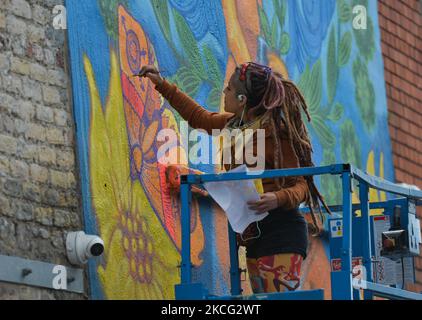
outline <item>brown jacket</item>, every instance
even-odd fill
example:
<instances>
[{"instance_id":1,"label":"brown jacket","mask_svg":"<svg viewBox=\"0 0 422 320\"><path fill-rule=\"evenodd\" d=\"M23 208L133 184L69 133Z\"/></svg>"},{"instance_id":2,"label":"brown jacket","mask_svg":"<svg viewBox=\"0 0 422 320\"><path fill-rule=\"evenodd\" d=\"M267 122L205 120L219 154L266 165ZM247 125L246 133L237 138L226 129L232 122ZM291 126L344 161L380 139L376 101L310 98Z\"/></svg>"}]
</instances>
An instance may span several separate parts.
<instances>
[{"instance_id":1,"label":"brown jacket","mask_svg":"<svg viewBox=\"0 0 422 320\"><path fill-rule=\"evenodd\" d=\"M193 129L205 129L210 135L213 129L223 129L228 121L233 118L234 114L225 112L221 113L207 111L187 95L180 91L177 86L164 80L163 83L155 87L171 105L188 123ZM308 198L308 189L306 181L303 177L290 177L285 179L284 185L279 191L274 179L262 179L263 187L265 192L273 192L277 195L278 206L287 209L296 208L302 202ZM283 159L282 160L282 168L292 168L299 167L298 161L291 147L286 133L281 136L281 143ZM273 138L268 129L262 128L266 130L265 137L265 169L274 169L274 143Z\"/></svg>"}]
</instances>

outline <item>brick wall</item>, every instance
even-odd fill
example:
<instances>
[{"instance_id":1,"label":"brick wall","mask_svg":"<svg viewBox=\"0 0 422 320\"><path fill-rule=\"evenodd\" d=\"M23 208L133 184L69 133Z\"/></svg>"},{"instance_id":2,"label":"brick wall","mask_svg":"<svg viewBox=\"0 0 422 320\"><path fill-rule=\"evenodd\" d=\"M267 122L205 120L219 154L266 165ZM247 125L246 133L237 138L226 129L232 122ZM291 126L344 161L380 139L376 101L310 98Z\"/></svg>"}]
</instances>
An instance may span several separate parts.
<instances>
[{"instance_id":1,"label":"brick wall","mask_svg":"<svg viewBox=\"0 0 422 320\"><path fill-rule=\"evenodd\" d=\"M0 254L16 256L53 263L68 265L65 253L65 231L82 229L79 198L80 192L76 178L78 170L75 166L74 123L71 111L70 96L67 66L67 53L65 37L65 30L55 30L52 25L53 17L52 8L58 4L63 4L62 0L0 0ZM57 291L0 283L0 299L50 299L67 298L77 299L85 296Z\"/></svg>"},{"instance_id":2,"label":"brick wall","mask_svg":"<svg viewBox=\"0 0 422 320\"><path fill-rule=\"evenodd\" d=\"M386 84L390 134L392 145L396 181L415 185L422 189L422 3L418 0L378 0L379 22L381 33L381 42L385 68L385 78ZM417 284L410 289L422 292L422 257L415 258ZM422 218L422 210L418 209L419 217Z\"/></svg>"}]
</instances>

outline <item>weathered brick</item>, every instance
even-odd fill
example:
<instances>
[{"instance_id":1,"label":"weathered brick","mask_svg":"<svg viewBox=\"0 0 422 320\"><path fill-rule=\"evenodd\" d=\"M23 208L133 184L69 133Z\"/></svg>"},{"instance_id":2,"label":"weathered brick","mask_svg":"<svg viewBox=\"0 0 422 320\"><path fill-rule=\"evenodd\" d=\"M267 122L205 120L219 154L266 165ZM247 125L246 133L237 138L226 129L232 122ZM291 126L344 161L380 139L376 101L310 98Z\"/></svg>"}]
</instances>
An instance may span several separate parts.
<instances>
[{"instance_id":1,"label":"weathered brick","mask_svg":"<svg viewBox=\"0 0 422 320\"><path fill-rule=\"evenodd\" d=\"M73 189L76 187L76 183L75 174L74 176L73 172L68 172L67 175L67 179L68 187Z\"/></svg>"},{"instance_id":2,"label":"weathered brick","mask_svg":"<svg viewBox=\"0 0 422 320\"><path fill-rule=\"evenodd\" d=\"M57 234L57 233L50 238L52 239L51 241L52 245L56 248L64 248L64 240L61 234Z\"/></svg>"},{"instance_id":3,"label":"weathered brick","mask_svg":"<svg viewBox=\"0 0 422 320\"><path fill-rule=\"evenodd\" d=\"M24 78L23 83L23 96L26 98L30 98L38 102L42 100L41 88L40 84L33 80L28 78Z\"/></svg>"},{"instance_id":4,"label":"weathered brick","mask_svg":"<svg viewBox=\"0 0 422 320\"><path fill-rule=\"evenodd\" d=\"M66 126L70 117L68 112L64 111L65 110L56 109L54 112L54 117L56 125L61 126Z\"/></svg>"},{"instance_id":5,"label":"weathered brick","mask_svg":"<svg viewBox=\"0 0 422 320\"><path fill-rule=\"evenodd\" d=\"M27 138L40 141L45 141L46 137L46 131L44 127L44 126L32 123L31 122L28 126L28 130L27 130L25 135L26 137Z\"/></svg>"},{"instance_id":6,"label":"weathered brick","mask_svg":"<svg viewBox=\"0 0 422 320\"><path fill-rule=\"evenodd\" d=\"M6 135L0 134L0 151L5 153L8 154L16 154L18 145L18 142L16 138Z\"/></svg>"},{"instance_id":7,"label":"weathered brick","mask_svg":"<svg viewBox=\"0 0 422 320\"><path fill-rule=\"evenodd\" d=\"M14 37L12 42L11 40L11 47L14 54L18 56L24 56L26 51L27 44L27 40L26 33L21 33L23 34L15 35Z\"/></svg>"},{"instance_id":8,"label":"weathered brick","mask_svg":"<svg viewBox=\"0 0 422 320\"><path fill-rule=\"evenodd\" d=\"M48 169L45 167L40 166L36 164L31 164L30 167L30 178L37 182L46 183L48 180Z\"/></svg>"},{"instance_id":9,"label":"weathered brick","mask_svg":"<svg viewBox=\"0 0 422 320\"><path fill-rule=\"evenodd\" d=\"M50 181L53 186L62 188L64 189L68 188L69 184L69 177L67 173L51 169L50 172Z\"/></svg>"},{"instance_id":10,"label":"weathered brick","mask_svg":"<svg viewBox=\"0 0 422 320\"><path fill-rule=\"evenodd\" d=\"M9 167L9 158L5 156L1 155L0 156L0 177L3 173L4 174L10 170Z\"/></svg>"},{"instance_id":11,"label":"weathered brick","mask_svg":"<svg viewBox=\"0 0 422 320\"><path fill-rule=\"evenodd\" d=\"M67 77L65 73L61 70L49 69L48 72L49 83L63 88L67 88Z\"/></svg>"},{"instance_id":12,"label":"weathered brick","mask_svg":"<svg viewBox=\"0 0 422 320\"><path fill-rule=\"evenodd\" d=\"M51 49L45 48L44 51L44 60L45 64L49 65L50 66L55 65L55 55Z\"/></svg>"},{"instance_id":13,"label":"weathered brick","mask_svg":"<svg viewBox=\"0 0 422 320\"><path fill-rule=\"evenodd\" d=\"M61 205L64 207L74 208L74 209L78 208L79 202L78 204L79 195L76 194L75 191L70 191L66 193L60 200Z\"/></svg>"},{"instance_id":14,"label":"weathered brick","mask_svg":"<svg viewBox=\"0 0 422 320\"><path fill-rule=\"evenodd\" d=\"M53 209L49 207L38 207L34 210L35 216L35 221L43 225L48 226L52 226L53 224Z\"/></svg>"},{"instance_id":15,"label":"weathered brick","mask_svg":"<svg viewBox=\"0 0 422 320\"><path fill-rule=\"evenodd\" d=\"M14 201L12 204L12 210L14 211L16 219L23 221L29 221L33 220L34 212L32 204L29 203L21 200L22 201Z\"/></svg>"},{"instance_id":16,"label":"weathered brick","mask_svg":"<svg viewBox=\"0 0 422 320\"><path fill-rule=\"evenodd\" d=\"M33 55L33 56L37 61L42 62L44 61L44 52L43 48L39 45L35 43L33 44L31 44L31 51Z\"/></svg>"},{"instance_id":17,"label":"weathered brick","mask_svg":"<svg viewBox=\"0 0 422 320\"><path fill-rule=\"evenodd\" d=\"M7 73L9 71L10 67L10 58L8 54L4 53L0 53L0 72ZM0 17L1 19L1 15Z\"/></svg>"},{"instance_id":18,"label":"weathered brick","mask_svg":"<svg viewBox=\"0 0 422 320\"><path fill-rule=\"evenodd\" d=\"M48 165L55 165L56 163L56 152L54 149L47 147L42 146L39 150L39 159L40 163Z\"/></svg>"},{"instance_id":19,"label":"weathered brick","mask_svg":"<svg viewBox=\"0 0 422 320\"><path fill-rule=\"evenodd\" d=\"M52 108L40 105L38 106L37 107L36 114L36 118L41 121L50 123L54 122L54 113Z\"/></svg>"},{"instance_id":20,"label":"weathered brick","mask_svg":"<svg viewBox=\"0 0 422 320\"><path fill-rule=\"evenodd\" d=\"M19 149L18 155L22 158L32 161L38 161L39 155L41 155L38 150L39 150L37 145L31 144L25 144L25 147Z\"/></svg>"},{"instance_id":21,"label":"weathered brick","mask_svg":"<svg viewBox=\"0 0 422 320\"><path fill-rule=\"evenodd\" d=\"M7 75L2 75L2 80L5 88L7 92L16 94L20 94L20 93L22 90L22 81L20 77L20 76L13 74L5 74Z\"/></svg>"},{"instance_id":22,"label":"weathered brick","mask_svg":"<svg viewBox=\"0 0 422 320\"><path fill-rule=\"evenodd\" d=\"M50 232L46 229L41 227L35 226L33 226L32 229L32 235L37 238L39 238L46 239L50 237Z\"/></svg>"},{"instance_id":23,"label":"weathered brick","mask_svg":"<svg viewBox=\"0 0 422 320\"><path fill-rule=\"evenodd\" d=\"M61 168L67 170L68 170L74 167L75 165L75 156L73 151L62 151L57 154L57 165Z\"/></svg>"},{"instance_id":24,"label":"weathered brick","mask_svg":"<svg viewBox=\"0 0 422 320\"><path fill-rule=\"evenodd\" d=\"M38 27L34 25L32 25L29 27L28 34L28 38L31 43L42 43L45 38L45 32L43 28L42 27Z\"/></svg>"},{"instance_id":25,"label":"weathered brick","mask_svg":"<svg viewBox=\"0 0 422 320\"><path fill-rule=\"evenodd\" d=\"M13 104L13 108L11 111L12 115L16 116L25 121L28 122L34 117L35 111L35 107L31 101L25 100L15 100Z\"/></svg>"},{"instance_id":26,"label":"weathered brick","mask_svg":"<svg viewBox=\"0 0 422 320\"><path fill-rule=\"evenodd\" d=\"M22 186L23 192L22 190L23 198L32 202L41 202L41 191L39 186L30 182L24 182Z\"/></svg>"},{"instance_id":27,"label":"weathered brick","mask_svg":"<svg viewBox=\"0 0 422 320\"><path fill-rule=\"evenodd\" d=\"M27 19L31 19L32 14L31 13L31 7L27 1L23 0L9 0L9 9L16 15Z\"/></svg>"},{"instance_id":28,"label":"weathered brick","mask_svg":"<svg viewBox=\"0 0 422 320\"><path fill-rule=\"evenodd\" d=\"M5 215L7 216L11 214L10 204L10 200L5 196L0 193L0 214Z\"/></svg>"},{"instance_id":29,"label":"weathered brick","mask_svg":"<svg viewBox=\"0 0 422 320\"><path fill-rule=\"evenodd\" d=\"M61 100L60 91L55 87L44 85L42 89L43 92L43 96L45 104L49 105L54 104L60 104Z\"/></svg>"},{"instance_id":30,"label":"weathered brick","mask_svg":"<svg viewBox=\"0 0 422 320\"><path fill-rule=\"evenodd\" d=\"M7 108L5 109L11 110L14 102L15 100L15 98L8 94L1 92L0 93L0 107Z\"/></svg>"},{"instance_id":31,"label":"weathered brick","mask_svg":"<svg viewBox=\"0 0 422 320\"><path fill-rule=\"evenodd\" d=\"M41 202L47 205L49 205L53 207L57 206L60 200L61 196L59 192L55 189L50 188L46 187L43 187L42 193L42 197Z\"/></svg>"},{"instance_id":32,"label":"weathered brick","mask_svg":"<svg viewBox=\"0 0 422 320\"><path fill-rule=\"evenodd\" d=\"M14 123L14 118L8 115L5 115L0 118L0 123L2 124L4 133L11 133L13 134L15 130Z\"/></svg>"},{"instance_id":33,"label":"weathered brick","mask_svg":"<svg viewBox=\"0 0 422 320\"><path fill-rule=\"evenodd\" d=\"M55 210L54 211L54 225L58 227L69 227L71 223L70 222L69 215L67 211L57 209Z\"/></svg>"},{"instance_id":34,"label":"weathered brick","mask_svg":"<svg viewBox=\"0 0 422 320\"><path fill-rule=\"evenodd\" d=\"M62 49L64 48L59 48L56 53L56 66L62 69L66 68L65 67L65 63L66 55L64 50Z\"/></svg>"},{"instance_id":35,"label":"weathered brick","mask_svg":"<svg viewBox=\"0 0 422 320\"><path fill-rule=\"evenodd\" d=\"M64 135L63 130L61 130L57 128L49 128L51 129L47 129L47 141L52 144L63 145L66 143L66 139Z\"/></svg>"},{"instance_id":36,"label":"weathered brick","mask_svg":"<svg viewBox=\"0 0 422 320\"><path fill-rule=\"evenodd\" d=\"M30 75L32 79L45 83L49 81L48 80L47 69L43 66L37 63L31 63L30 68Z\"/></svg>"},{"instance_id":37,"label":"weathered brick","mask_svg":"<svg viewBox=\"0 0 422 320\"><path fill-rule=\"evenodd\" d=\"M10 171L12 176L18 178L28 178L29 170L27 163L20 160L18 160L14 159L14 160L10 162Z\"/></svg>"},{"instance_id":38,"label":"weathered brick","mask_svg":"<svg viewBox=\"0 0 422 320\"><path fill-rule=\"evenodd\" d=\"M12 15L7 15L6 20L6 30L11 34L25 34L27 30L26 24L24 20L19 19Z\"/></svg>"},{"instance_id":39,"label":"weathered brick","mask_svg":"<svg viewBox=\"0 0 422 320\"><path fill-rule=\"evenodd\" d=\"M5 29L6 27L6 17L4 12L0 11L0 29Z\"/></svg>"},{"instance_id":40,"label":"weathered brick","mask_svg":"<svg viewBox=\"0 0 422 320\"><path fill-rule=\"evenodd\" d=\"M7 195L15 197L20 197L22 194L22 182L15 179L6 179L4 183L4 188L3 192Z\"/></svg>"},{"instance_id":41,"label":"weathered brick","mask_svg":"<svg viewBox=\"0 0 422 320\"><path fill-rule=\"evenodd\" d=\"M33 12L32 10L33 16L33 20L38 23L42 25L44 25L50 21L51 21L52 17L52 12L39 5L35 4L33 7Z\"/></svg>"},{"instance_id":42,"label":"weathered brick","mask_svg":"<svg viewBox=\"0 0 422 320\"><path fill-rule=\"evenodd\" d=\"M74 145L75 132L73 128L74 127L69 127L65 128L65 144L68 145Z\"/></svg>"},{"instance_id":43,"label":"weathered brick","mask_svg":"<svg viewBox=\"0 0 422 320\"><path fill-rule=\"evenodd\" d=\"M10 60L11 64L10 70L13 72L25 75L28 75L30 72L30 66L29 62L23 59L16 57L13 56Z\"/></svg>"},{"instance_id":44,"label":"weathered brick","mask_svg":"<svg viewBox=\"0 0 422 320\"><path fill-rule=\"evenodd\" d=\"M31 248L31 241L28 241L27 235L30 233L30 226L24 223L18 223L16 228L17 242L18 248L22 250L27 251Z\"/></svg>"},{"instance_id":45,"label":"weathered brick","mask_svg":"<svg viewBox=\"0 0 422 320\"><path fill-rule=\"evenodd\" d=\"M9 239L12 237L14 237L15 231L15 227L14 223L10 220L2 217L0 217L0 239L5 240Z\"/></svg>"},{"instance_id":46,"label":"weathered brick","mask_svg":"<svg viewBox=\"0 0 422 320\"><path fill-rule=\"evenodd\" d=\"M68 211L59 209L55 209L57 210L54 210L54 225L58 227L76 227L80 226L80 220L77 213L72 211Z\"/></svg>"}]
</instances>

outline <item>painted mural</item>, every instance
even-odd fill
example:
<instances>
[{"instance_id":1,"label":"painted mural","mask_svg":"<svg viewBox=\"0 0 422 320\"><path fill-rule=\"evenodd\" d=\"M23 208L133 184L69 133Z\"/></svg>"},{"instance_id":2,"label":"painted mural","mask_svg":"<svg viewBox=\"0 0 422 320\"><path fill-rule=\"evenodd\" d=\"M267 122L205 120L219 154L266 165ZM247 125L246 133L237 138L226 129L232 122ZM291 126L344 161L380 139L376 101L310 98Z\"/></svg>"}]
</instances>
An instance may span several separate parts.
<instances>
[{"instance_id":1,"label":"painted mural","mask_svg":"<svg viewBox=\"0 0 422 320\"><path fill-rule=\"evenodd\" d=\"M76 122L85 227L86 231L99 234L104 239L106 249L103 257L89 263L89 277L92 299L174 299L174 285L180 281L180 201L168 184L168 167L159 163L157 134L161 129L170 128L177 132L170 155L174 163L205 172L216 172L216 166L204 164L195 165L187 157L190 146L181 139L180 116L155 90L151 82L133 76L146 64L155 64L164 76L210 111L223 111L222 91L236 65L248 61L266 64L298 84L308 103L312 121L309 125L314 147L314 160L317 165L347 162L375 175L394 181L388 130L384 79L376 2L364 0L199 0L67 0L68 32L75 118ZM194 266L194 279L203 282L212 294L227 294L229 290L229 264L226 220L222 211L208 198L194 195L192 206L192 259ZM305 260L303 288L325 288L329 298L329 259L325 238L313 238L310 245L310 256ZM341 186L339 177L327 176L317 180L329 204L341 204ZM366 29L354 29L352 25L357 4L364 6L367 12ZM386 199L386 194L371 191L370 200ZM251 292L248 283L244 282L245 293Z\"/></svg>"}]
</instances>

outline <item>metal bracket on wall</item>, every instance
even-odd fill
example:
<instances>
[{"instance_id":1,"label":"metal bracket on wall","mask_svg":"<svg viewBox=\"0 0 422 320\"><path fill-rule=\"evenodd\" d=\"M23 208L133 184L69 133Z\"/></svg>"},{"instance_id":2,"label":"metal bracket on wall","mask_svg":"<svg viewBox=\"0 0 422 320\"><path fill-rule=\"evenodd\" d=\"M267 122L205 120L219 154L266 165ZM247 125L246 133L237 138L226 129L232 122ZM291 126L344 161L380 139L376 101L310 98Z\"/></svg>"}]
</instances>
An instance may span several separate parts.
<instances>
[{"instance_id":1,"label":"metal bracket on wall","mask_svg":"<svg viewBox=\"0 0 422 320\"><path fill-rule=\"evenodd\" d=\"M58 265L39 261L30 260L12 256L0 255L0 281L26 285L54 289L58 290L54 286L54 279L58 277L66 277L66 284L61 283L60 290L78 293L84 293L83 270L81 269L70 268L62 265ZM58 272L55 268L62 271ZM66 271L64 275L63 269Z\"/></svg>"}]
</instances>

